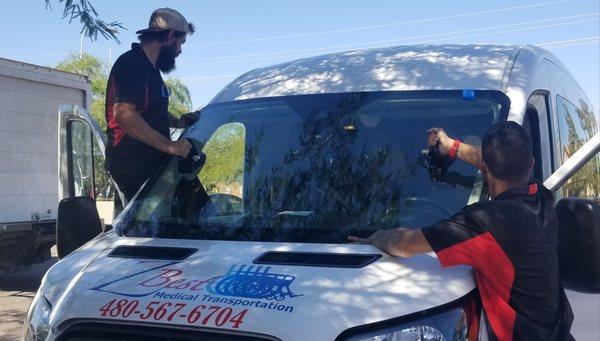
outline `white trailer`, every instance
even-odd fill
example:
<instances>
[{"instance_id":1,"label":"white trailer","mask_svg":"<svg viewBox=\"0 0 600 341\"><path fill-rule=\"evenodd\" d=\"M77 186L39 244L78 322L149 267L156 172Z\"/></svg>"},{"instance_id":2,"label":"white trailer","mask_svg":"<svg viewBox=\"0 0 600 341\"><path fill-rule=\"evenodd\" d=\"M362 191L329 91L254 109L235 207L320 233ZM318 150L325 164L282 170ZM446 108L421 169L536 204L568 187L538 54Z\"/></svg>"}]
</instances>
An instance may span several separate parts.
<instances>
[{"instance_id":1,"label":"white trailer","mask_svg":"<svg viewBox=\"0 0 600 341\"><path fill-rule=\"evenodd\" d=\"M46 259L50 254L50 248L55 241L56 210L58 206L58 146L57 137L59 105L63 103L72 103L89 108L90 98L90 82L87 77L58 70L6 59L0 57L0 273L12 271L20 266L32 264Z\"/></svg>"}]
</instances>

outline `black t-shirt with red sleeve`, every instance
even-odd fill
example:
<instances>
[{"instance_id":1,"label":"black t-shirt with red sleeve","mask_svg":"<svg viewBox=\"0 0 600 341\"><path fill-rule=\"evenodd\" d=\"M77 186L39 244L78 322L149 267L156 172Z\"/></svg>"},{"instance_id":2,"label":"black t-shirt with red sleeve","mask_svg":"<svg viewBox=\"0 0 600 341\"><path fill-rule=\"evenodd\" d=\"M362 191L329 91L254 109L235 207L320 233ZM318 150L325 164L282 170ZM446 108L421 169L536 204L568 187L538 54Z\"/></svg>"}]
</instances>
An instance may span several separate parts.
<instances>
[{"instance_id":1,"label":"black t-shirt with red sleeve","mask_svg":"<svg viewBox=\"0 0 600 341\"><path fill-rule=\"evenodd\" d=\"M501 340L561 340L568 338L573 316L559 279L557 251L558 224L554 209L553 194L541 185L532 184L521 188L509 189L491 201L478 203L467 206L451 218L422 229L425 237L444 267L462 264L472 266L488 322L496 337Z\"/></svg>"},{"instance_id":2,"label":"black t-shirt with red sleeve","mask_svg":"<svg viewBox=\"0 0 600 341\"><path fill-rule=\"evenodd\" d=\"M134 43L129 51L123 54L117 59L112 68L109 77L106 95L106 108L105 112L108 138L106 148L106 169L112 174L133 176L146 178L152 174L156 168L166 156L166 154L126 134L119 126L114 117L113 108L114 103L129 103L134 104L144 120L152 128L169 139L168 90L162 78L159 70L154 67L139 44Z\"/></svg>"}]
</instances>

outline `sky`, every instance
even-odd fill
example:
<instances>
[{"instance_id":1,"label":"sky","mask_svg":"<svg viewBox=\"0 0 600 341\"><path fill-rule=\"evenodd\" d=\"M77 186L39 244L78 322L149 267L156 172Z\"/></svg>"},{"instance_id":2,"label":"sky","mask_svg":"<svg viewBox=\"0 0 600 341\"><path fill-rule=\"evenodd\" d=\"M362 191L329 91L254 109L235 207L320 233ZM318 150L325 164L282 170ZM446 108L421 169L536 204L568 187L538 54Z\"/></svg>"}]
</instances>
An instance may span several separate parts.
<instances>
[{"instance_id":1,"label":"sky","mask_svg":"<svg viewBox=\"0 0 600 341\"><path fill-rule=\"evenodd\" d=\"M138 39L134 31L147 27L150 14L155 8L170 7L181 12L197 29L194 35L189 36L177 63L177 69L168 75L178 77L189 87L195 108L201 108L229 82L249 70L292 60L326 53L375 47L422 43L465 43L532 44L542 45L556 55L571 72L589 98L597 114L600 107L600 0L490 0L486 1L330 0L256 0L252 1L156 0L91 0L102 19L108 22L119 21L126 29L118 32L121 44L100 37L95 41L83 38L82 50L102 59L110 65ZM63 4L52 0L52 9L47 9L44 0L3 1L3 28L0 32L0 41L4 42L0 57L51 67L71 54L78 54L81 46L81 23L62 19Z\"/></svg>"}]
</instances>

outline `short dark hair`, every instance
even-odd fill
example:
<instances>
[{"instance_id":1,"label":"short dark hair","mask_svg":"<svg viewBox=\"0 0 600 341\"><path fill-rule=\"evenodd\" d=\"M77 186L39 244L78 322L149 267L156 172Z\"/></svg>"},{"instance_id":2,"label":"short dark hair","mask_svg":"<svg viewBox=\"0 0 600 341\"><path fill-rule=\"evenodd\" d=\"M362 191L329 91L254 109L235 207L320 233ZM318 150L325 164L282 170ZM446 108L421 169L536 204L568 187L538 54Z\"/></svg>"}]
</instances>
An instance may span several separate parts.
<instances>
[{"instance_id":1,"label":"short dark hair","mask_svg":"<svg viewBox=\"0 0 600 341\"><path fill-rule=\"evenodd\" d=\"M525 182L529 180L531 168L532 152L532 143L530 135L527 130L515 122L509 121L493 124L484 135L482 141L482 157L490 172L498 179L511 182Z\"/></svg>"},{"instance_id":2,"label":"short dark hair","mask_svg":"<svg viewBox=\"0 0 600 341\"><path fill-rule=\"evenodd\" d=\"M170 31L166 30L164 31L147 31L142 33L138 35L138 40L142 43L154 41L162 42L166 40ZM189 30L188 34L192 35L195 31L195 27L193 23L189 23ZM186 35L186 33L178 31L175 31L175 38L179 39L180 38Z\"/></svg>"}]
</instances>

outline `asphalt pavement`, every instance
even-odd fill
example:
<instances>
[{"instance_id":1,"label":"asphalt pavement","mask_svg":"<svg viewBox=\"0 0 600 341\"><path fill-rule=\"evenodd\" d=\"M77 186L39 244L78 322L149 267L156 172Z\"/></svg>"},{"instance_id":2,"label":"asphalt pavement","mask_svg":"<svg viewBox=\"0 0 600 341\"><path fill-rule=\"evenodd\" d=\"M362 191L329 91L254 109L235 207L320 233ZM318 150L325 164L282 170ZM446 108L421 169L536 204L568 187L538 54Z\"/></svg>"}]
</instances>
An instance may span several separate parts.
<instances>
[{"instance_id":1,"label":"asphalt pavement","mask_svg":"<svg viewBox=\"0 0 600 341\"><path fill-rule=\"evenodd\" d=\"M55 249L53 247L53 257L50 261L33 266L27 271L9 275L0 275L0 340L5 341L19 340L22 332L22 327L29 305L35 294L45 272L57 261ZM577 340L590 341L600 341L600 295L596 295L568 292L568 296L575 314L575 321L571 332Z\"/></svg>"}]
</instances>

